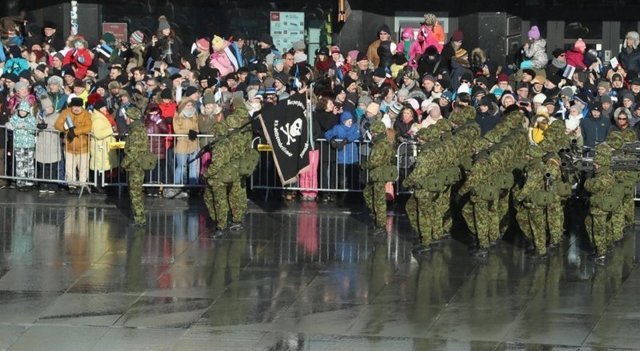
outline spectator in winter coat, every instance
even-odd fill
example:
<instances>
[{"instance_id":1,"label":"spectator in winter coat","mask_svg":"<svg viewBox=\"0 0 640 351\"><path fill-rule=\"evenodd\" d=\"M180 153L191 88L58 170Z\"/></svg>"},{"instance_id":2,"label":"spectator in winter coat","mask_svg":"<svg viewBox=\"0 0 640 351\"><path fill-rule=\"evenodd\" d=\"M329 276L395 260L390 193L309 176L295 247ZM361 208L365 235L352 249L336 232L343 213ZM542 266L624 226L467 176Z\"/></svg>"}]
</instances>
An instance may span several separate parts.
<instances>
[{"instance_id":1,"label":"spectator in winter coat","mask_svg":"<svg viewBox=\"0 0 640 351\"><path fill-rule=\"evenodd\" d=\"M183 134L177 138L175 148L176 163L175 170L175 183L182 184L197 184L199 177L199 159L187 165L187 162L194 158L199 149L199 145L197 141L198 129L198 119L196 105L194 101L189 99L183 99L180 104L176 113L176 117L173 120L173 129L176 134Z\"/></svg>"},{"instance_id":2,"label":"spectator in winter coat","mask_svg":"<svg viewBox=\"0 0 640 351\"><path fill-rule=\"evenodd\" d=\"M489 131L491 130L500 122L501 118L500 111L496 103L492 101L491 97L485 95L480 101L477 112L475 121L480 125L481 131L481 135L485 135Z\"/></svg>"},{"instance_id":3,"label":"spectator in winter coat","mask_svg":"<svg viewBox=\"0 0 640 351\"><path fill-rule=\"evenodd\" d=\"M104 101L100 100L94 104L94 109L91 118L91 129L92 137L90 140L90 155L89 168L93 173L98 185L98 191L102 191L102 179L105 171L109 171L119 165L118 161L118 157L115 151L110 148L110 145L116 141L112 125L107 116L109 115L108 110Z\"/></svg>"},{"instance_id":4,"label":"spectator in winter coat","mask_svg":"<svg viewBox=\"0 0 640 351\"><path fill-rule=\"evenodd\" d=\"M34 155L36 143L36 119L33 115L31 105L26 101L22 101L17 107L10 119L10 128L13 129L13 145L15 173L16 177L21 178L35 178L34 159ZM19 190L28 188L34 185L31 181L20 179L16 182Z\"/></svg>"},{"instance_id":5,"label":"spectator in winter coat","mask_svg":"<svg viewBox=\"0 0 640 351\"><path fill-rule=\"evenodd\" d=\"M359 156L358 144L356 142L361 137L358 126L354 124L354 119L352 114L348 112L343 112L340 117L340 122L325 133L325 137L337 151L338 175L338 185L340 189L354 189L359 178L358 170Z\"/></svg>"},{"instance_id":6,"label":"spectator in winter coat","mask_svg":"<svg viewBox=\"0 0 640 351\"><path fill-rule=\"evenodd\" d=\"M639 46L640 42L640 34L635 31L631 31L626 34L624 42L623 47L618 57L620 62L625 70L628 71L640 72L640 50Z\"/></svg>"},{"instance_id":7,"label":"spectator in winter coat","mask_svg":"<svg viewBox=\"0 0 640 351\"><path fill-rule=\"evenodd\" d=\"M575 66L577 70L583 70L588 67L584 64L584 55L586 48L586 44L580 37L575 43L573 48L565 52L565 54L567 65Z\"/></svg>"},{"instance_id":8,"label":"spectator in winter coat","mask_svg":"<svg viewBox=\"0 0 640 351\"><path fill-rule=\"evenodd\" d=\"M66 109L61 112L55 124L55 128L59 131L65 133L65 178L70 185L69 189L71 193L78 193L77 183L86 183L89 170L89 135L92 123L91 118L91 114L83 108L83 102L81 98L73 98Z\"/></svg>"},{"instance_id":9,"label":"spectator in winter coat","mask_svg":"<svg viewBox=\"0 0 640 351\"><path fill-rule=\"evenodd\" d=\"M529 42L524 44L524 50L527 60L523 61L520 66L522 70L523 69L531 68L540 70L545 68L547 64L548 60L546 52L546 41L540 37L540 32L537 26L533 25L528 32Z\"/></svg>"},{"instance_id":10,"label":"spectator in winter coat","mask_svg":"<svg viewBox=\"0 0 640 351\"><path fill-rule=\"evenodd\" d=\"M580 128L584 141L584 146L594 149L597 144L603 142L606 138L611 126L611 120L601 117L602 107L600 103L596 102L591 108L589 115L581 120Z\"/></svg>"},{"instance_id":11,"label":"spectator in winter coat","mask_svg":"<svg viewBox=\"0 0 640 351\"><path fill-rule=\"evenodd\" d=\"M54 180L58 180L59 163L62 158L62 151L60 145L60 133L55 130L55 123L59 115L55 108L51 99L44 97L40 102L41 108L37 115L38 125L37 123L38 132L36 142L36 150L35 154L36 164L36 177L40 179ZM57 184L45 182L40 185L40 192L54 193L58 188Z\"/></svg>"},{"instance_id":12,"label":"spectator in winter coat","mask_svg":"<svg viewBox=\"0 0 640 351\"><path fill-rule=\"evenodd\" d=\"M92 65L93 59L90 52L87 47L87 42L81 36L77 36L72 42L73 48L67 52L63 60L63 65L73 65L75 68L75 77L78 79L84 79L87 74L88 68Z\"/></svg>"},{"instance_id":13,"label":"spectator in winter coat","mask_svg":"<svg viewBox=\"0 0 640 351\"><path fill-rule=\"evenodd\" d=\"M380 45L383 41L390 41L391 37L391 32L389 27L385 23L378 29L378 38L370 44L367 50L367 55L368 59L372 62L374 67L378 67L380 64L380 58L378 54L378 49Z\"/></svg>"}]
</instances>

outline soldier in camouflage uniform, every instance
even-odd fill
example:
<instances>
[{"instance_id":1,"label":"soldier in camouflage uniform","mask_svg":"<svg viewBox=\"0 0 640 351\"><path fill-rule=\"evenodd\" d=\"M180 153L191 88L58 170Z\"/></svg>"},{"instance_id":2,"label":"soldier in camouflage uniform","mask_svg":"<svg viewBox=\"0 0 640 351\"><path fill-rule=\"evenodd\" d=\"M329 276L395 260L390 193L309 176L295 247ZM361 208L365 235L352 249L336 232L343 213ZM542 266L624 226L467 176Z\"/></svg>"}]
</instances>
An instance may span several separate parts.
<instances>
[{"instance_id":1,"label":"soldier in camouflage uniform","mask_svg":"<svg viewBox=\"0 0 640 351\"><path fill-rule=\"evenodd\" d=\"M370 131L372 134L373 145L368 160L362 163L361 168L365 170L369 170L369 182L363 190L365 202L375 222L376 228L384 230L386 223L386 197L385 186L386 182L391 181L391 179L383 179L378 177L377 173L386 169L392 165L395 152L393 147L386 136L386 128L383 122L377 121L370 125Z\"/></svg>"},{"instance_id":2,"label":"soldier in camouflage uniform","mask_svg":"<svg viewBox=\"0 0 640 351\"><path fill-rule=\"evenodd\" d=\"M250 128L248 128L249 117L249 113L241 98L234 98L233 104L234 108L234 112L230 115L226 121L229 127L233 132L228 141L234 152L234 161L237 165L239 172L238 178L230 184L229 195L229 204L232 216L232 221L230 229L235 230L242 229L242 225L248 206L246 187L247 177L251 175L257 164L258 158L257 151L252 148L252 133Z\"/></svg>"},{"instance_id":3,"label":"soldier in camouflage uniform","mask_svg":"<svg viewBox=\"0 0 640 351\"><path fill-rule=\"evenodd\" d=\"M499 192L493 181L494 171L496 164L489 152L483 150L477 153L474 157L474 162L467 179L460 191L460 193L470 192L470 201L462 208L462 214L469 229L476 236L477 240L476 249L474 254L480 257L486 256L488 249L490 245L492 236L499 232L499 215L497 207Z\"/></svg>"},{"instance_id":4,"label":"soldier in camouflage uniform","mask_svg":"<svg viewBox=\"0 0 640 351\"><path fill-rule=\"evenodd\" d=\"M516 216L516 220L524 235L530 240L533 245L528 253L544 256L547 252L546 228L544 214L544 203L546 195L545 191L546 181L544 171L544 163L542 159L544 155L544 151L538 145L531 145L528 150L527 157L529 161L526 167L526 180L522 188L514 193L514 197L517 203L516 207L517 211Z\"/></svg>"},{"instance_id":5,"label":"soldier in camouflage uniform","mask_svg":"<svg viewBox=\"0 0 640 351\"><path fill-rule=\"evenodd\" d=\"M216 128L216 132L220 133L222 138L229 138L215 143L212 148L212 161L205 174L210 189L205 192L205 202L209 210L211 218L216 222L216 236L223 235L228 225L228 219L229 209L231 209L232 219L231 229L236 230L242 228L242 221L246 212L247 206L246 191L244 187L245 180L240 174L240 160L250 150L251 134L239 129L244 126L248 116L247 108L238 104L233 113L223 122L218 123L222 126Z\"/></svg>"},{"instance_id":6,"label":"soldier in camouflage uniform","mask_svg":"<svg viewBox=\"0 0 640 351\"><path fill-rule=\"evenodd\" d=\"M610 242L616 242L622 239L625 225L625 216L624 199L634 192L635 186L634 176L633 172L618 170L613 170L612 173L615 179L615 185L612 189L613 193L618 195L623 206L614 210L611 216L611 231ZM620 131L610 131L606 139L606 144L612 148L612 156L622 156L622 149L624 145L624 140Z\"/></svg>"},{"instance_id":7,"label":"soldier in camouflage uniform","mask_svg":"<svg viewBox=\"0 0 640 351\"><path fill-rule=\"evenodd\" d=\"M457 150L458 146L451 133L453 125L446 119L440 119L434 126L440 131L441 145L438 151L440 155L442 164L440 171L440 176L444 181L442 191L435 201L434 206L437 218L442 218L443 224L443 230L439 237L433 239L440 240L451 233L453 218L451 207L451 188L461 180L461 174Z\"/></svg>"},{"instance_id":8,"label":"soldier in camouflage uniform","mask_svg":"<svg viewBox=\"0 0 640 351\"><path fill-rule=\"evenodd\" d=\"M129 107L126 111L126 116L134 121L129 126L130 130L126 142L124 152L123 166L128 174L128 179L129 191L135 224L144 225L146 222L146 217L144 205L143 185L144 181L144 171L141 164L142 156L149 152L148 136L143 123L141 120L142 113L138 107Z\"/></svg>"},{"instance_id":9,"label":"soldier in camouflage uniform","mask_svg":"<svg viewBox=\"0 0 640 351\"><path fill-rule=\"evenodd\" d=\"M407 188L413 189L413 196L407 201L406 208L407 216L412 227L420 237L420 244L415 248L414 252L418 254L423 254L429 251L433 238L438 236L442 231L442 222L441 218L437 218L434 209L433 202L435 198L441 191L441 179L434 177L440 166L439 157L436 150L440 131L433 126L420 129L416 134L419 151L415 169L407 176L403 182L403 186Z\"/></svg>"},{"instance_id":10,"label":"soldier in camouflage uniform","mask_svg":"<svg viewBox=\"0 0 640 351\"><path fill-rule=\"evenodd\" d=\"M590 201L589 212L585 220L585 225L587 233L594 247L596 260L600 262L604 261L609 243L609 236L611 232L611 220L612 212L619 208L619 203L612 195L612 190L617 182L610 168L612 154L611 147L605 143L601 143L596 148L596 152L593 161L595 165L595 176L585 181L584 189L591 194Z\"/></svg>"},{"instance_id":11,"label":"soldier in camouflage uniform","mask_svg":"<svg viewBox=\"0 0 640 351\"><path fill-rule=\"evenodd\" d=\"M623 206L625 217L625 226L633 226L635 222L635 187L636 183L639 179L640 173L639 171L627 171L628 174L626 178L625 189L623 197ZM627 128L621 132L625 143L635 142L637 137L635 129Z\"/></svg>"},{"instance_id":12,"label":"soldier in camouflage uniform","mask_svg":"<svg viewBox=\"0 0 640 351\"><path fill-rule=\"evenodd\" d=\"M208 186L205 187L203 195L203 199L212 220L217 224L218 220L215 204L215 201L213 191L213 186L210 185L209 178L210 175L214 175L219 170L223 168L224 164L219 162L225 157L216 158L212 157L211 162L204 174ZM214 144L207 146L213 152L215 145L226 142L221 140L225 137L228 132L228 128L224 121L213 124L211 131L209 133L213 135L213 140L208 140ZM226 149L221 146L217 148L219 153L223 155ZM215 162L217 163L211 169L211 165ZM205 144L200 147L207 147ZM222 234L222 232L218 232L217 234Z\"/></svg>"}]
</instances>

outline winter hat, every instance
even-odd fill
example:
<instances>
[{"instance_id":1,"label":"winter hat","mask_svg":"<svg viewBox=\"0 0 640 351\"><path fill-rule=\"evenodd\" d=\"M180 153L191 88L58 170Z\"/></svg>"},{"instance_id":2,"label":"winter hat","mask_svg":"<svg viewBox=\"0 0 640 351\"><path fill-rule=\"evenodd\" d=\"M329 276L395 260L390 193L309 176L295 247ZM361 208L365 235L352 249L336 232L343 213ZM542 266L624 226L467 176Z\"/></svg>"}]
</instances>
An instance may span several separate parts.
<instances>
[{"instance_id":1,"label":"winter hat","mask_svg":"<svg viewBox=\"0 0 640 351\"><path fill-rule=\"evenodd\" d=\"M82 107L84 106L84 102L82 98L76 97L75 97L71 99L68 105L70 107Z\"/></svg>"},{"instance_id":2,"label":"winter hat","mask_svg":"<svg viewBox=\"0 0 640 351\"><path fill-rule=\"evenodd\" d=\"M219 51L223 49L224 49L224 38L223 40L220 36L214 35L213 39L211 41L211 48L215 51Z\"/></svg>"},{"instance_id":3,"label":"winter hat","mask_svg":"<svg viewBox=\"0 0 640 351\"><path fill-rule=\"evenodd\" d=\"M419 103L416 99L412 98L408 99L407 98L406 103L409 104L416 112L420 109L420 105Z\"/></svg>"},{"instance_id":4,"label":"winter hat","mask_svg":"<svg viewBox=\"0 0 640 351\"><path fill-rule=\"evenodd\" d=\"M203 105L212 104L216 103L215 102L215 98L214 94L208 91L209 92L205 93L202 99L202 101Z\"/></svg>"},{"instance_id":5,"label":"winter hat","mask_svg":"<svg viewBox=\"0 0 640 351\"><path fill-rule=\"evenodd\" d=\"M373 75L374 77L385 78L386 78L387 74L384 68L385 67L379 67L374 70Z\"/></svg>"},{"instance_id":6,"label":"winter hat","mask_svg":"<svg viewBox=\"0 0 640 351\"><path fill-rule=\"evenodd\" d=\"M586 48L586 43L581 39L583 38L579 38L575 43L574 46L575 49L581 51L579 52L584 52Z\"/></svg>"},{"instance_id":7,"label":"winter hat","mask_svg":"<svg viewBox=\"0 0 640 351\"><path fill-rule=\"evenodd\" d=\"M336 53L341 53L341 51L339 47L335 45L331 47L331 54Z\"/></svg>"},{"instance_id":8,"label":"winter hat","mask_svg":"<svg viewBox=\"0 0 640 351\"><path fill-rule=\"evenodd\" d=\"M260 38L259 41L260 42L262 42L270 46L274 45L273 44L273 39L269 34L265 33L263 33Z\"/></svg>"},{"instance_id":9,"label":"winter hat","mask_svg":"<svg viewBox=\"0 0 640 351\"><path fill-rule=\"evenodd\" d=\"M306 46L303 40L301 40L293 43L292 46L293 50L298 51L304 51L306 47Z\"/></svg>"},{"instance_id":10,"label":"winter hat","mask_svg":"<svg viewBox=\"0 0 640 351\"><path fill-rule=\"evenodd\" d=\"M368 107L373 101L372 98L368 95L361 95L358 100L358 105L362 104L363 105Z\"/></svg>"},{"instance_id":11,"label":"winter hat","mask_svg":"<svg viewBox=\"0 0 640 351\"><path fill-rule=\"evenodd\" d=\"M113 33L109 32L107 32L102 35L101 40L105 42L107 44L111 46L115 45L116 39Z\"/></svg>"},{"instance_id":12,"label":"winter hat","mask_svg":"<svg viewBox=\"0 0 640 351\"><path fill-rule=\"evenodd\" d=\"M340 115L340 121L341 123L345 123L348 120L353 120L353 116L350 112L346 111Z\"/></svg>"},{"instance_id":13,"label":"winter hat","mask_svg":"<svg viewBox=\"0 0 640 351\"><path fill-rule=\"evenodd\" d=\"M446 100L451 101L453 100L453 94L449 91L444 91L441 96L441 98L445 98Z\"/></svg>"},{"instance_id":14,"label":"winter hat","mask_svg":"<svg viewBox=\"0 0 640 351\"><path fill-rule=\"evenodd\" d=\"M210 44L208 39L206 38L201 38L196 41L196 48L202 52L208 52L210 48Z\"/></svg>"},{"instance_id":15,"label":"winter hat","mask_svg":"<svg viewBox=\"0 0 640 351\"><path fill-rule=\"evenodd\" d=\"M563 96L565 96L571 99L572 97L573 99L574 91L571 87L565 87L561 89L560 94Z\"/></svg>"},{"instance_id":16,"label":"winter hat","mask_svg":"<svg viewBox=\"0 0 640 351\"><path fill-rule=\"evenodd\" d=\"M500 73L502 74L498 75L498 80L497 78L498 83L503 82L508 82L508 76L504 73Z\"/></svg>"},{"instance_id":17,"label":"winter hat","mask_svg":"<svg viewBox=\"0 0 640 351\"><path fill-rule=\"evenodd\" d=\"M603 104L607 103L612 104L612 100L610 96L608 95L604 95L600 97L600 102Z\"/></svg>"},{"instance_id":18,"label":"winter hat","mask_svg":"<svg viewBox=\"0 0 640 351\"><path fill-rule=\"evenodd\" d=\"M352 50L348 52L347 56L353 60L351 61L357 62L357 58L359 54L359 51L357 50Z\"/></svg>"},{"instance_id":19,"label":"winter hat","mask_svg":"<svg viewBox=\"0 0 640 351\"><path fill-rule=\"evenodd\" d=\"M460 30L456 30L453 34L451 38L451 41L463 41L464 37L464 35L462 31Z\"/></svg>"},{"instance_id":20,"label":"winter hat","mask_svg":"<svg viewBox=\"0 0 640 351\"><path fill-rule=\"evenodd\" d=\"M367 57L365 52L359 52L357 55L356 61L359 62L359 61L368 60L368 57Z\"/></svg>"},{"instance_id":21,"label":"winter hat","mask_svg":"<svg viewBox=\"0 0 640 351\"><path fill-rule=\"evenodd\" d=\"M169 89L165 89L163 90L162 90L160 95L161 99L172 99L172 91Z\"/></svg>"},{"instance_id":22,"label":"winter hat","mask_svg":"<svg viewBox=\"0 0 640 351\"><path fill-rule=\"evenodd\" d=\"M14 87L14 91L16 91L24 89L29 89L29 84L23 81L18 81L20 82L15 83Z\"/></svg>"},{"instance_id":23,"label":"winter hat","mask_svg":"<svg viewBox=\"0 0 640 351\"><path fill-rule=\"evenodd\" d=\"M159 19L158 31L162 31L166 29L170 29L170 26L168 21L166 17L164 16L160 16Z\"/></svg>"},{"instance_id":24,"label":"winter hat","mask_svg":"<svg viewBox=\"0 0 640 351\"><path fill-rule=\"evenodd\" d=\"M390 34L391 34L391 32L389 26L385 24L382 24L378 31L378 35L382 32L384 32Z\"/></svg>"},{"instance_id":25,"label":"winter hat","mask_svg":"<svg viewBox=\"0 0 640 351\"><path fill-rule=\"evenodd\" d=\"M198 90L197 88L193 86L190 86L186 88L183 95L187 97L188 97L198 92Z\"/></svg>"},{"instance_id":26,"label":"winter hat","mask_svg":"<svg viewBox=\"0 0 640 351\"><path fill-rule=\"evenodd\" d=\"M294 64L307 61L307 56L304 52L300 51L297 51L294 55Z\"/></svg>"},{"instance_id":27,"label":"winter hat","mask_svg":"<svg viewBox=\"0 0 640 351\"><path fill-rule=\"evenodd\" d=\"M534 96L533 101L534 105L536 103L541 104L546 100L546 96L545 94L539 93Z\"/></svg>"},{"instance_id":28,"label":"winter hat","mask_svg":"<svg viewBox=\"0 0 640 351\"><path fill-rule=\"evenodd\" d=\"M540 32L538 27L534 25L535 26L532 26L528 32L528 37L532 39L536 40L540 39Z\"/></svg>"},{"instance_id":29,"label":"winter hat","mask_svg":"<svg viewBox=\"0 0 640 351\"><path fill-rule=\"evenodd\" d=\"M131 45L142 44L144 43L144 37L145 39L144 33L139 30L136 30L136 31L132 33L129 39L129 41Z\"/></svg>"},{"instance_id":30,"label":"winter hat","mask_svg":"<svg viewBox=\"0 0 640 351\"><path fill-rule=\"evenodd\" d=\"M62 78L58 76L52 76L48 78L47 83L49 85L57 85L60 87L62 87L64 83Z\"/></svg>"},{"instance_id":31,"label":"winter hat","mask_svg":"<svg viewBox=\"0 0 640 351\"><path fill-rule=\"evenodd\" d=\"M400 113L403 107L403 105L402 104L398 102L395 102L390 105L392 106L389 106L389 111L395 113L396 115Z\"/></svg>"},{"instance_id":32,"label":"winter hat","mask_svg":"<svg viewBox=\"0 0 640 351\"><path fill-rule=\"evenodd\" d=\"M492 100L489 96L485 96L479 101L479 105L482 106L491 106L492 102Z\"/></svg>"},{"instance_id":33,"label":"winter hat","mask_svg":"<svg viewBox=\"0 0 640 351\"><path fill-rule=\"evenodd\" d=\"M102 99L98 99L93 105L93 109L96 110L100 110L102 108L107 106L104 100Z\"/></svg>"},{"instance_id":34,"label":"winter hat","mask_svg":"<svg viewBox=\"0 0 640 351\"><path fill-rule=\"evenodd\" d=\"M378 114L380 110L380 106L379 104L375 102L371 102L371 103L367 105L366 112L374 116Z\"/></svg>"}]
</instances>

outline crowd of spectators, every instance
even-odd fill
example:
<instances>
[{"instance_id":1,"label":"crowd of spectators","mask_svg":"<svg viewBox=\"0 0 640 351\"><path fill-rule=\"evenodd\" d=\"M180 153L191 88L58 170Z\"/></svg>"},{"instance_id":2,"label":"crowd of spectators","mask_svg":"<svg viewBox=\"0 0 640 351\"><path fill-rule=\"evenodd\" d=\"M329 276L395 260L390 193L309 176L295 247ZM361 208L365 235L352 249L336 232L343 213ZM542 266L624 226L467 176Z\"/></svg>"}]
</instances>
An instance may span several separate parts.
<instances>
[{"instance_id":1,"label":"crowd of spectators","mask_svg":"<svg viewBox=\"0 0 640 351\"><path fill-rule=\"evenodd\" d=\"M131 121L126 114L127 107L134 105L144 111L144 123L149 134L161 134L150 141L151 151L159 157L158 168L149 175L150 183L198 184L210 156L188 163L207 140L198 136L209 135L231 110L231 99L242 95L251 113L259 112L266 105L285 100L302 87L313 87L312 139L327 139L327 144L314 143L309 157L318 173L305 177L305 184L312 188L358 188L358 162L367 155L368 128L375 119L385 122L388 139L398 144L411 142L419 129L430 127L460 106L474 106L483 135L492 129L506 113L519 108L528 118L530 143L542 142L546 130L556 119L565 121L567 134L574 137L579 145L592 148L605 139L610 129L640 128L640 37L636 31L627 33L615 65L604 62L579 38L569 49L548 47L537 26L531 27L515 66L500 65L481 48L467 48L463 31L453 29L448 37L436 16L426 13L423 22L401 29L401 40L393 41L391 28L383 24L365 52L333 45L317 49L314 62L309 62L305 42L295 42L291 48L275 48L272 37L248 38L240 31L226 37L215 35L187 40L176 35L168 19L161 15L156 32L133 31L126 42L118 41L112 33L104 33L98 43L88 43L81 34L63 38L53 23L43 23L42 33L25 33L20 21L4 21L0 51L0 176L13 175L20 178L14 185L27 191L38 184L28 179L60 179L68 183L70 191L77 192L76 184L82 184L89 177L114 177L120 160L112 145L126 135ZM43 181L38 187L41 192L55 192L58 187ZM315 200L318 191L305 191L303 200ZM325 174L352 175L334 178ZM182 198L187 193L171 193ZM328 153L335 153L334 163ZM248 45L253 38L257 45Z\"/></svg>"}]
</instances>

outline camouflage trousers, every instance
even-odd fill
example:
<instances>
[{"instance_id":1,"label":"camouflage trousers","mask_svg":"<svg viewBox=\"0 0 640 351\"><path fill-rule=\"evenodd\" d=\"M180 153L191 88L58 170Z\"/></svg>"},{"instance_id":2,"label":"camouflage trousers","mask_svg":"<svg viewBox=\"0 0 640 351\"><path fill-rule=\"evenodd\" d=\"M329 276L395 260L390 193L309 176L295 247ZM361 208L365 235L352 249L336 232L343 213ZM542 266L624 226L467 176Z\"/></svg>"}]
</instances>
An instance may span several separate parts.
<instances>
[{"instance_id":1,"label":"camouflage trousers","mask_svg":"<svg viewBox=\"0 0 640 351\"><path fill-rule=\"evenodd\" d=\"M591 206L589 213L585 219L585 226L587 234L593 245L597 256L605 255L610 241L608 237L611 232L611 213Z\"/></svg>"},{"instance_id":2,"label":"camouflage trousers","mask_svg":"<svg viewBox=\"0 0 640 351\"><path fill-rule=\"evenodd\" d=\"M144 179L144 170L138 170L128 171L128 179L129 191L131 203L131 207L133 212L135 224L144 224L146 221L146 217L144 203L143 187Z\"/></svg>"},{"instance_id":3,"label":"camouflage trousers","mask_svg":"<svg viewBox=\"0 0 640 351\"><path fill-rule=\"evenodd\" d=\"M14 148L14 158L16 174L15 173L16 177L23 178L31 179L35 178L34 156L35 148ZM16 183L18 187L29 186L34 184L33 181L23 180L18 180Z\"/></svg>"},{"instance_id":4,"label":"camouflage trousers","mask_svg":"<svg viewBox=\"0 0 640 351\"><path fill-rule=\"evenodd\" d=\"M562 201L555 201L550 204L546 206L546 228L549 233L549 243L553 245L559 244L562 240L563 233L564 229L564 207Z\"/></svg>"},{"instance_id":5,"label":"camouflage trousers","mask_svg":"<svg viewBox=\"0 0 640 351\"><path fill-rule=\"evenodd\" d=\"M442 226L442 230L439 234L439 236L434 238L434 240L440 240L444 237L445 233L450 233L452 226L452 219L450 210L451 206L451 190L448 186L444 191L437 196L433 205L436 213L436 218L440 218L443 223Z\"/></svg>"},{"instance_id":6,"label":"camouflage trousers","mask_svg":"<svg viewBox=\"0 0 640 351\"><path fill-rule=\"evenodd\" d=\"M217 179L208 179L209 186L205 191L204 196L204 200L210 215L213 220L217 222L217 228L222 230L227 228L227 222L230 208L233 222L242 222L247 209L247 202L246 191L244 185L244 177L234 183L225 183Z\"/></svg>"},{"instance_id":7,"label":"camouflage trousers","mask_svg":"<svg viewBox=\"0 0 640 351\"><path fill-rule=\"evenodd\" d=\"M625 219L626 226L633 225L635 222L635 182L625 188L623 199L623 204Z\"/></svg>"},{"instance_id":8,"label":"camouflage trousers","mask_svg":"<svg viewBox=\"0 0 640 351\"><path fill-rule=\"evenodd\" d=\"M363 190L363 194L367 208L368 208L374 220L377 227L385 227L386 223L386 199L385 182L369 182Z\"/></svg>"},{"instance_id":9,"label":"camouflage trousers","mask_svg":"<svg viewBox=\"0 0 640 351\"><path fill-rule=\"evenodd\" d=\"M442 223L442 219L437 217L433 204L433 199L428 196L422 196L414 194L406 203L406 211L411 227L422 237L422 244L427 245L431 244L433 240L437 240L436 238L442 237L443 233Z\"/></svg>"},{"instance_id":10,"label":"camouflage trousers","mask_svg":"<svg viewBox=\"0 0 640 351\"><path fill-rule=\"evenodd\" d=\"M480 199L475 196L472 196L470 201L463 206L462 210L462 214L469 229L477 238L479 247L486 248L489 246L492 237L499 236L499 213L489 201Z\"/></svg>"},{"instance_id":11,"label":"camouflage trousers","mask_svg":"<svg viewBox=\"0 0 640 351\"><path fill-rule=\"evenodd\" d=\"M546 221L544 212L546 208L542 207L528 208L522 205L517 206L516 220L524 235L533 242L537 254L542 255L546 254L547 250Z\"/></svg>"},{"instance_id":12,"label":"camouflage trousers","mask_svg":"<svg viewBox=\"0 0 640 351\"><path fill-rule=\"evenodd\" d=\"M497 241L507 230L510 223L511 218L509 214L510 204L510 193L509 189L502 189L496 205L499 216L499 231L493 234L490 238L491 241Z\"/></svg>"}]
</instances>

